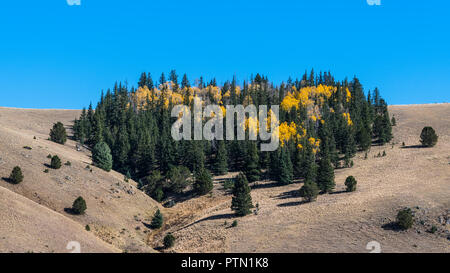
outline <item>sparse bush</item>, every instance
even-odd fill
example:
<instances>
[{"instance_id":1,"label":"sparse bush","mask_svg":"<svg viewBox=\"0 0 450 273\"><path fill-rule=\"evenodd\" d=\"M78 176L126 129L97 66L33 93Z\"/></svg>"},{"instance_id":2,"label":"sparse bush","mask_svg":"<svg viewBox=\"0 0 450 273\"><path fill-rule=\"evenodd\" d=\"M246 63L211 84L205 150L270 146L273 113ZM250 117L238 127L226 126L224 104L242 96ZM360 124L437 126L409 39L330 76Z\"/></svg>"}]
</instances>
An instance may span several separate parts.
<instances>
[{"instance_id":1,"label":"sparse bush","mask_svg":"<svg viewBox=\"0 0 450 273\"><path fill-rule=\"evenodd\" d=\"M94 165L108 172L112 169L113 162L110 148L109 147L105 142L98 142L94 147L92 153L92 158Z\"/></svg>"},{"instance_id":2,"label":"sparse bush","mask_svg":"<svg viewBox=\"0 0 450 273\"><path fill-rule=\"evenodd\" d=\"M19 166L15 166L17 167L14 167L9 177L10 182L14 184L18 184L23 181L24 176L23 175L20 167Z\"/></svg>"},{"instance_id":3,"label":"sparse bush","mask_svg":"<svg viewBox=\"0 0 450 273\"><path fill-rule=\"evenodd\" d=\"M170 233L169 233L164 237L163 241L164 247L167 249L173 247L175 243L175 237Z\"/></svg>"},{"instance_id":4,"label":"sparse bush","mask_svg":"<svg viewBox=\"0 0 450 273\"><path fill-rule=\"evenodd\" d=\"M50 140L57 143L61 144L65 144L65 143L67 140L67 135L66 130L61 122L57 122L50 131Z\"/></svg>"},{"instance_id":5,"label":"sparse bush","mask_svg":"<svg viewBox=\"0 0 450 273\"><path fill-rule=\"evenodd\" d=\"M158 209L155 214L153 218L152 219L151 224L151 228L154 229L158 229L162 227L163 223L163 216L159 209Z\"/></svg>"},{"instance_id":6,"label":"sparse bush","mask_svg":"<svg viewBox=\"0 0 450 273\"><path fill-rule=\"evenodd\" d=\"M45 173L49 173L49 169L45 169L44 172Z\"/></svg>"},{"instance_id":7,"label":"sparse bush","mask_svg":"<svg viewBox=\"0 0 450 273\"><path fill-rule=\"evenodd\" d=\"M405 142L402 142L402 147L405 147L406 146Z\"/></svg>"},{"instance_id":8,"label":"sparse bush","mask_svg":"<svg viewBox=\"0 0 450 273\"><path fill-rule=\"evenodd\" d=\"M86 225L85 228L86 231L90 231L90 226L88 225Z\"/></svg>"},{"instance_id":9,"label":"sparse bush","mask_svg":"<svg viewBox=\"0 0 450 273\"><path fill-rule=\"evenodd\" d=\"M71 162L69 161L68 161L63 165L67 166L71 166Z\"/></svg>"},{"instance_id":10,"label":"sparse bush","mask_svg":"<svg viewBox=\"0 0 450 273\"><path fill-rule=\"evenodd\" d=\"M392 126L396 126L396 120L394 116L393 116L391 120L391 124Z\"/></svg>"},{"instance_id":11,"label":"sparse bush","mask_svg":"<svg viewBox=\"0 0 450 273\"><path fill-rule=\"evenodd\" d=\"M353 176L349 176L349 178L348 176L345 182L346 190L348 192L352 192L356 190L357 181L356 180Z\"/></svg>"},{"instance_id":12,"label":"sparse bush","mask_svg":"<svg viewBox=\"0 0 450 273\"><path fill-rule=\"evenodd\" d=\"M420 137L420 141L423 146L427 147L431 147L435 146L438 140L438 137L435 131L432 127L426 126L428 127L424 127L421 133Z\"/></svg>"},{"instance_id":13,"label":"sparse bush","mask_svg":"<svg viewBox=\"0 0 450 273\"><path fill-rule=\"evenodd\" d=\"M51 168L55 169L59 169L61 166L61 162L60 158L56 155L52 157L50 167L51 165Z\"/></svg>"},{"instance_id":14,"label":"sparse bush","mask_svg":"<svg viewBox=\"0 0 450 273\"><path fill-rule=\"evenodd\" d=\"M84 213L87 208L87 206L85 201L80 195L73 203L72 208L72 212L79 215Z\"/></svg>"},{"instance_id":15,"label":"sparse bush","mask_svg":"<svg viewBox=\"0 0 450 273\"><path fill-rule=\"evenodd\" d=\"M399 211L396 218L397 224L401 229L406 230L412 227L413 221L413 216L412 212L410 208L406 208Z\"/></svg>"},{"instance_id":16,"label":"sparse bush","mask_svg":"<svg viewBox=\"0 0 450 273\"><path fill-rule=\"evenodd\" d=\"M231 225L231 227L237 227L238 223L238 221L236 220L234 220Z\"/></svg>"},{"instance_id":17,"label":"sparse bush","mask_svg":"<svg viewBox=\"0 0 450 273\"><path fill-rule=\"evenodd\" d=\"M51 156L53 155L49 154L47 156L48 159L51 159L53 157Z\"/></svg>"},{"instance_id":18,"label":"sparse bush","mask_svg":"<svg viewBox=\"0 0 450 273\"><path fill-rule=\"evenodd\" d=\"M436 233L438 229L437 228L434 224L428 231L428 232L433 234Z\"/></svg>"},{"instance_id":19,"label":"sparse bush","mask_svg":"<svg viewBox=\"0 0 450 273\"><path fill-rule=\"evenodd\" d=\"M387 155L385 150L384 152L383 150L383 152L382 156L385 157Z\"/></svg>"}]
</instances>

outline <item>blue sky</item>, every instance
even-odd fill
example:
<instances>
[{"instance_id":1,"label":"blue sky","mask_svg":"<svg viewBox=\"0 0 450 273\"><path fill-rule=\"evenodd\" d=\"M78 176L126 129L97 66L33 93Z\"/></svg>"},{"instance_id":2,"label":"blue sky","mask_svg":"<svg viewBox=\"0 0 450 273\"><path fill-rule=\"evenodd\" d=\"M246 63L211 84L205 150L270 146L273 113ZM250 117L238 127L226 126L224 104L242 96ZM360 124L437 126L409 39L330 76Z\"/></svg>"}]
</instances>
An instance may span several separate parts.
<instances>
[{"instance_id":1,"label":"blue sky","mask_svg":"<svg viewBox=\"0 0 450 273\"><path fill-rule=\"evenodd\" d=\"M128 81L129 85L135 85L142 71L151 72L155 80L161 73L176 69L180 77L186 72L191 81L202 75L207 79L215 76L220 84L234 75L241 81L258 72L269 76L270 80L279 83L289 77L301 77L305 70L329 70L338 78L358 76L367 91L378 86L389 104L450 102L450 38L449 1L381 0L381 6L369 6L365 0L278 0L274 1L260 0L227 0L151 1L81 0L81 6L68 6L66 0L40 1L23 0L19 1L2 1L0 9L0 106L34 108L61 108L78 109L98 100L101 90L112 87L115 81Z\"/></svg>"}]
</instances>

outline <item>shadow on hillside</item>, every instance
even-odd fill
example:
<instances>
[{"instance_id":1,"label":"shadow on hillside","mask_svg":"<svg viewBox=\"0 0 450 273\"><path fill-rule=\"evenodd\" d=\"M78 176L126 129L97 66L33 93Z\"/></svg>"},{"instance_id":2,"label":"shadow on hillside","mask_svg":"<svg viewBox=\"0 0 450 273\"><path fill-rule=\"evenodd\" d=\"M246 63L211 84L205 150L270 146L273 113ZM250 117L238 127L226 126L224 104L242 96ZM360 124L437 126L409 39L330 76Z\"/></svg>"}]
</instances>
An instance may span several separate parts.
<instances>
[{"instance_id":1,"label":"shadow on hillside","mask_svg":"<svg viewBox=\"0 0 450 273\"><path fill-rule=\"evenodd\" d=\"M230 219L234 217L235 215L232 213L227 213L225 214L213 215L196 221L182 228L187 228L196 224L206 221L215 220L226 219Z\"/></svg>"},{"instance_id":2,"label":"shadow on hillside","mask_svg":"<svg viewBox=\"0 0 450 273\"><path fill-rule=\"evenodd\" d=\"M15 185L15 183L13 183L11 179L8 177L2 177L2 181L3 180L6 182L10 184L14 184Z\"/></svg>"},{"instance_id":3,"label":"shadow on hillside","mask_svg":"<svg viewBox=\"0 0 450 273\"><path fill-rule=\"evenodd\" d=\"M299 190L293 190L291 191L290 191L282 193L275 198L279 199L284 199L295 198L299 197Z\"/></svg>"},{"instance_id":4,"label":"shadow on hillside","mask_svg":"<svg viewBox=\"0 0 450 273\"><path fill-rule=\"evenodd\" d=\"M339 191L335 191L328 194L338 194L347 193L347 191L345 190L341 190Z\"/></svg>"},{"instance_id":5,"label":"shadow on hillside","mask_svg":"<svg viewBox=\"0 0 450 273\"><path fill-rule=\"evenodd\" d=\"M398 223L394 221L383 225L382 224L382 228L385 230L389 230L399 232L399 231L403 231L403 229L397 224Z\"/></svg>"},{"instance_id":6,"label":"shadow on hillside","mask_svg":"<svg viewBox=\"0 0 450 273\"><path fill-rule=\"evenodd\" d=\"M297 201L295 202L289 202L276 205L279 207L285 207L298 206L309 202L305 201Z\"/></svg>"},{"instance_id":7,"label":"shadow on hillside","mask_svg":"<svg viewBox=\"0 0 450 273\"><path fill-rule=\"evenodd\" d=\"M77 215L77 212L76 214L72 208L64 208L64 211L69 214L72 215Z\"/></svg>"},{"instance_id":8,"label":"shadow on hillside","mask_svg":"<svg viewBox=\"0 0 450 273\"><path fill-rule=\"evenodd\" d=\"M254 183L251 187L251 189L262 189L278 187L282 186L277 182L273 182L265 183L258 182L260 183Z\"/></svg>"},{"instance_id":9,"label":"shadow on hillside","mask_svg":"<svg viewBox=\"0 0 450 273\"><path fill-rule=\"evenodd\" d=\"M426 146L420 145L411 145L409 146L404 146L400 148L403 149L410 149L414 148L418 149L423 148L427 148Z\"/></svg>"}]
</instances>

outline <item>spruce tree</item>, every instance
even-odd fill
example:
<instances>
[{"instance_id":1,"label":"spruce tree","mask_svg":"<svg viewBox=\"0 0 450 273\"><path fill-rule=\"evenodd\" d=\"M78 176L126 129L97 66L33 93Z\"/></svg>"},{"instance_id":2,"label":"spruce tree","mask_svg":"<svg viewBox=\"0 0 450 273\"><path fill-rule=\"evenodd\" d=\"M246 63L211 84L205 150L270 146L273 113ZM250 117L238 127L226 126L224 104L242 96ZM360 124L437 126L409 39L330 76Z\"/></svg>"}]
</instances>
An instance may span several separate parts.
<instances>
[{"instance_id":1,"label":"spruce tree","mask_svg":"<svg viewBox=\"0 0 450 273\"><path fill-rule=\"evenodd\" d=\"M328 153L324 152L323 152L320 159L317 174L316 182L320 190L325 193L328 193L332 192L335 186L334 175L334 170L330 160L329 157Z\"/></svg>"},{"instance_id":2,"label":"spruce tree","mask_svg":"<svg viewBox=\"0 0 450 273\"><path fill-rule=\"evenodd\" d=\"M222 140L217 141L218 145L218 146L214 164L215 173L218 175L223 175L228 173L228 165L227 160L228 162L227 154L226 145L224 141Z\"/></svg>"},{"instance_id":3,"label":"spruce tree","mask_svg":"<svg viewBox=\"0 0 450 273\"><path fill-rule=\"evenodd\" d=\"M283 185L285 185L293 183L293 168L288 148L286 147L282 147L281 152L280 164L279 169L279 173L278 182Z\"/></svg>"},{"instance_id":4,"label":"spruce tree","mask_svg":"<svg viewBox=\"0 0 450 273\"><path fill-rule=\"evenodd\" d=\"M247 146L247 153L246 162L245 175L250 183L257 181L260 179L260 174L261 172L258 165L259 161L259 159L257 147L256 142L249 142Z\"/></svg>"},{"instance_id":5,"label":"spruce tree","mask_svg":"<svg viewBox=\"0 0 450 273\"><path fill-rule=\"evenodd\" d=\"M252 199L250 193L250 188L246 176L241 172L235 179L233 191L233 195L231 207L232 210L235 211L236 216L243 216L247 215L251 213L251 208L253 208Z\"/></svg>"},{"instance_id":6,"label":"spruce tree","mask_svg":"<svg viewBox=\"0 0 450 273\"><path fill-rule=\"evenodd\" d=\"M111 151L107 144L104 142L98 142L94 147L92 152L92 156L93 164L98 167L104 170L109 172L111 170L113 163L112 158Z\"/></svg>"},{"instance_id":7,"label":"spruce tree","mask_svg":"<svg viewBox=\"0 0 450 273\"><path fill-rule=\"evenodd\" d=\"M158 229L162 227L164 219L163 220L163 216L159 209L155 212L155 213L152 219L151 224L151 228L154 229Z\"/></svg>"}]
</instances>

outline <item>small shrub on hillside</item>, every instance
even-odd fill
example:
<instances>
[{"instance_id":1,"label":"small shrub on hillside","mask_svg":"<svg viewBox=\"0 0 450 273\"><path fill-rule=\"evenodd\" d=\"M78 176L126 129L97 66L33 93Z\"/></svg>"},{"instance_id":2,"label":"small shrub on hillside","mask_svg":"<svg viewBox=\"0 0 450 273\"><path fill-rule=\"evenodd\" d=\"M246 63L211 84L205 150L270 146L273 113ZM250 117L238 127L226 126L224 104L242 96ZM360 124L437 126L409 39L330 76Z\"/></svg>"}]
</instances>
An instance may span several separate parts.
<instances>
[{"instance_id":1,"label":"small shrub on hillside","mask_svg":"<svg viewBox=\"0 0 450 273\"><path fill-rule=\"evenodd\" d=\"M236 220L234 220L231 225L231 227L237 227L238 225L238 221Z\"/></svg>"},{"instance_id":2,"label":"small shrub on hillside","mask_svg":"<svg viewBox=\"0 0 450 273\"><path fill-rule=\"evenodd\" d=\"M159 209L158 209L155 214L153 218L152 219L151 224L151 228L154 229L158 229L162 227L163 223L163 216Z\"/></svg>"},{"instance_id":3,"label":"small shrub on hillside","mask_svg":"<svg viewBox=\"0 0 450 273\"><path fill-rule=\"evenodd\" d=\"M55 169L59 169L61 166L61 162L60 158L56 155L52 157L50 167L51 165L51 168Z\"/></svg>"},{"instance_id":4,"label":"small shrub on hillside","mask_svg":"<svg viewBox=\"0 0 450 273\"><path fill-rule=\"evenodd\" d=\"M44 172L45 173L49 173L49 169L45 169Z\"/></svg>"},{"instance_id":5,"label":"small shrub on hillside","mask_svg":"<svg viewBox=\"0 0 450 273\"><path fill-rule=\"evenodd\" d=\"M88 225L86 225L85 228L86 231L90 231L90 226Z\"/></svg>"},{"instance_id":6,"label":"small shrub on hillside","mask_svg":"<svg viewBox=\"0 0 450 273\"><path fill-rule=\"evenodd\" d=\"M175 242L175 237L170 233L168 233L164 238L163 243L165 248L167 249L173 247Z\"/></svg>"},{"instance_id":7,"label":"small shrub on hillside","mask_svg":"<svg viewBox=\"0 0 450 273\"><path fill-rule=\"evenodd\" d=\"M14 184L18 184L23 181L24 176L23 175L20 167L19 166L15 166L17 167L14 167L9 177L10 182Z\"/></svg>"},{"instance_id":8,"label":"small shrub on hillside","mask_svg":"<svg viewBox=\"0 0 450 273\"><path fill-rule=\"evenodd\" d=\"M48 159L51 159L53 157L51 156L53 155L49 154L47 156Z\"/></svg>"},{"instance_id":9,"label":"small shrub on hillside","mask_svg":"<svg viewBox=\"0 0 450 273\"><path fill-rule=\"evenodd\" d=\"M396 218L397 224L401 229L406 230L412 227L413 221L413 216L412 212L410 208L406 208L399 211Z\"/></svg>"},{"instance_id":10,"label":"small shrub on hillside","mask_svg":"<svg viewBox=\"0 0 450 273\"><path fill-rule=\"evenodd\" d=\"M433 128L428 126L429 127L424 127L421 133L420 137L420 141L424 147L431 147L435 146L438 140L438 137Z\"/></svg>"},{"instance_id":11,"label":"small shrub on hillside","mask_svg":"<svg viewBox=\"0 0 450 273\"><path fill-rule=\"evenodd\" d=\"M67 166L71 166L71 162L69 161L68 161L63 165Z\"/></svg>"},{"instance_id":12,"label":"small shrub on hillside","mask_svg":"<svg viewBox=\"0 0 450 273\"><path fill-rule=\"evenodd\" d=\"M349 176L349 178L348 176L345 182L346 190L348 192L352 192L356 190L357 181L356 180L353 176Z\"/></svg>"},{"instance_id":13,"label":"small shrub on hillside","mask_svg":"<svg viewBox=\"0 0 450 273\"><path fill-rule=\"evenodd\" d=\"M438 229L437 228L434 224L428 231L428 232L433 234L436 233Z\"/></svg>"},{"instance_id":14,"label":"small shrub on hillside","mask_svg":"<svg viewBox=\"0 0 450 273\"><path fill-rule=\"evenodd\" d=\"M61 122L57 122L50 131L50 140L57 143L62 144L64 144L67 140L67 135L66 130Z\"/></svg>"},{"instance_id":15,"label":"small shrub on hillside","mask_svg":"<svg viewBox=\"0 0 450 273\"><path fill-rule=\"evenodd\" d=\"M87 208L85 200L80 196L73 202L72 208L72 212L75 214L84 214L84 213Z\"/></svg>"}]
</instances>

